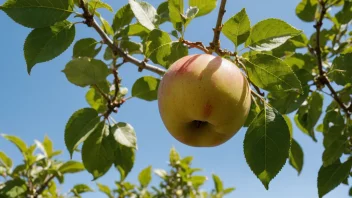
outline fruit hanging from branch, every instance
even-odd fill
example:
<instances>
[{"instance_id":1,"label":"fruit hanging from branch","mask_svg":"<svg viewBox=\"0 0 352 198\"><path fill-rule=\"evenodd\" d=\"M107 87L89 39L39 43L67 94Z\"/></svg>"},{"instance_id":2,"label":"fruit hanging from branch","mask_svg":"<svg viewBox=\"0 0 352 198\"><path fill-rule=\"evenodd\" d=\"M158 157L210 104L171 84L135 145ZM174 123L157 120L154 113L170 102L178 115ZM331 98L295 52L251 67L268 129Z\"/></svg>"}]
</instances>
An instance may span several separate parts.
<instances>
[{"instance_id":1,"label":"fruit hanging from branch","mask_svg":"<svg viewBox=\"0 0 352 198\"><path fill-rule=\"evenodd\" d=\"M251 93L248 81L237 66L233 63L223 58L207 54L197 54L183 57L172 64L162 79L158 91L158 102L160 115L167 129L171 135L181 142L187 145L197 147L210 147L217 146L224 143L234 136L245 123L251 104Z\"/></svg>"}]
</instances>

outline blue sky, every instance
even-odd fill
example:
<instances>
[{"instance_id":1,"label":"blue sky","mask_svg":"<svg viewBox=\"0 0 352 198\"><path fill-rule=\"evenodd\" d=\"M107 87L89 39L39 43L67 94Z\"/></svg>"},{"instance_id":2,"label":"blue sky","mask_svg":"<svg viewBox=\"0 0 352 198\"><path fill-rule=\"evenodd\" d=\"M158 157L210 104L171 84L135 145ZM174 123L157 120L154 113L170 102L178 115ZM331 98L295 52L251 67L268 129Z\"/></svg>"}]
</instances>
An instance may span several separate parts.
<instances>
[{"instance_id":1,"label":"blue sky","mask_svg":"<svg viewBox=\"0 0 352 198\"><path fill-rule=\"evenodd\" d=\"M305 151L305 163L301 175L297 177L297 172L287 163L277 177L271 182L269 191L266 190L247 165L243 153L243 141L246 129L242 129L231 140L220 146L213 148L195 148L186 146L176 141L166 130L160 118L156 102L148 102L137 99L132 99L123 105L118 114L113 117L118 121L128 122L135 128L138 139L138 149L135 166L128 177L129 181L136 183L139 171L152 164L153 168L167 168L168 153L171 147L175 146L182 156L190 155L194 156L193 166L205 169L202 173L210 178L212 172L220 176L224 182L226 187L235 186L237 190L228 197L249 198L263 197L268 198L317 198L317 174L321 164L321 156L323 151L321 135L318 134L319 143L315 143L307 136L294 127L294 135ZM0 23L2 27L0 34L0 83L1 87L0 106L0 132L19 136L32 145L34 139L42 140L44 135L48 135L54 142L55 148L63 150L65 154L59 157L64 160L68 160L69 156L65 146L63 137L65 124L74 111L88 106L84 99L87 89L83 89L69 83L61 71L72 55L72 46L62 55L50 62L39 64L33 69L31 75L28 75L22 49L25 38L31 30L15 23L4 13L0 11ZM301 22L295 15L294 9L300 0L278 0L229 0L227 4L227 11L224 18L225 20L245 7L251 20L252 25L261 20L272 17L282 19L310 35L313 30L312 24ZM207 16L192 21L186 32L186 39L193 41L201 41L208 45L212 38L212 28L216 23L217 9ZM134 65L126 64L120 70L123 85L131 89L135 80L142 76L155 74L147 72L139 73ZM88 173L79 174L66 176L66 184L61 187L62 191L66 191L76 183L86 183L97 189ZM13 158L16 164L20 163L20 154L13 145L0 138L0 150L4 151ZM97 33L80 23L76 28L76 40L86 37L91 37L99 39ZM348 197L348 186L340 186L324 197L329 198L341 198ZM117 170L111 169L108 174L97 181L114 187L114 181L119 178ZM113 6L115 11L124 4L126 4L128 0L111 1L105 0ZM233 49L232 44L222 36L222 46L229 49ZM213 183L210 179L203 188L207 189L213 188ZM88 198L103 194L90 193L83 196ZM110 20L114 14L103 12L105 17ZM155 6L161 1L153 0L147 0ZM80 160L80 156L76 153L73 159ZM200 53L193 49L190 53ZM4 4L5 0L0 0L0 4ZM327 98L325 105L331 100ZM167 24L165 28L171 28ZM153 181L157 181L155 175Z\"/></svg>"}]
</instances>

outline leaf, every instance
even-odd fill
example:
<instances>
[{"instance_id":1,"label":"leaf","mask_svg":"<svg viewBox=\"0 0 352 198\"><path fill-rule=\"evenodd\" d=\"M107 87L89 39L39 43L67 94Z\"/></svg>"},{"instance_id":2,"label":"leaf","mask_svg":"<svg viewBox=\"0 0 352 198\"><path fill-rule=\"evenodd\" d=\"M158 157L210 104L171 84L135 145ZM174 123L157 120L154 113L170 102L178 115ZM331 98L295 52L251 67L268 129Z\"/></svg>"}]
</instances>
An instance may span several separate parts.
<instances>
[{"instance_id":1,"label":"leaf","mask_svg":"<svg viewBox=\"0 0 352 198\"><path fill-rule=\"evenodd\" d=\"M137 142L136 135L134 129L130 124L126 123L120 122L111 127L111 129L110 130L114 137L116 141L117 142L125 146L137 149Z\"/></svg>"},{"instance_id":2,"label":"leaf","mask_svg":"<svg viewBox=\"0 0 352 198\"><path fill-rule=\"evenodd\" d=\"M43 142L43 144L42 144L46 153L49 158L53 156L54 149L53 148L53 144L49 137L47 136L45 136Z\"/></svg>"},{"instance_id":3,"label":"leaf","mask_svg":"<svg viewBox=\"0 0 352 198\"><path fill-rule=\"evenodd\" d=\"M67 124L66 123L65 134L65 143L68 150L72 159L72 154L79 144L86 140L90 134L94 131L99 123L100 118L99 120L98 114L96 110L91 108L84 108L75 112L70 118Z\"/></svg>"},{"instance_id":4,"label":"leaf","mask_svg":"<svg viewBox=\"0 0 352 198\"><path fill-rule=\"evenodd\" d=\"M125 179L132 169L134 164L135 158L135 149L133 148L127 147L119 144L116 149L115 152L114 157L115 155L114 163L115 167L119 170L120 174L120 181L122 181Z\"/></svg>"},{"instance_id":5,"label":"leaf","mask_svg":"<svg viewBox=\"0 0 352 198\"><path fill-rule=\"evenodd\" d=\"M3 198L12 198L25 197L26 195L27 189L26 182L23 180L19 178L15 178L15 179L7 181L2 189L0 189L0 197Z\"/></svg>"},{"instance_id":6,"label":"leaf","mask_svg":"<svg viewBox=\"0 0 352 198\"><path fill-rule=\"evenodd\" d=\"M139 23L134 23L136 24L131 24L127 26L120 31L115 35L115 39L122 37L131 36L138 36L142 38L147 37L150 31L150 30L146 28Z\"/></svg>"},{"instance_id":7,"label":"leaf","mask_svg":"<svg viewBox=\"0 0 352 198\"><path fill-rule=\"evenodd\" d=\"M322 160L323 158L323 166L326 167L333 164L337 160L341 157L346 147L346 140L342 140L338 139L332 143L324 150Z\"/></svg>"},{"instance_id":8,"label":"leaf","mask_svg":"<svg viewBox=\"0 0 352 198\"><path fill-rule=\"evenodd\" d=\"M139 181L142 187L144 187L144 188L148 186L151 181L152 177L151 175L152 171L152 167L150 166L148 166L148 167L144 169L139 173L138 178Z\"/></svg>"},{"instance_id":9,"label":"leaf","mask_svg":"<svg viewBox=\"0 0 352 198\"><path fill-rule=\"evenodd\" d=\"M296 140L293 139L292 142L289 157L289 161L291 166L297 170L298 174L298 176L301 172L303 167L304 159L304 155L303 151L301 147Z\"/></svg>"},{"instance_id":10,"label":"leaf","mask_svg":"<svg viewBox=\"0 0 352 198\"><path fill-rule=\"evenodd\" d=\"M86 95L86 100L90 106L98 112L101 113L105 112L107 109L107 102L105 98L99 93L96 88L92 87L93 88L90 88Z\"/></svg>"},{"instance_id":11,"label":"leaf","mask_svg":"<svg viewBox=\"0 0 352 198\"><path fill-rule=\"evenodd\" d=\"M95 191L88 186L89 185L83 184L77 184L71 189L71 193L72 191L77 197L77 194L81 194L87 192L93 192Z\"/></svg>"},{"instance_id":12,"label":"leaf","mask_svg":"<svg viewBox=\"0 0 352 198\"><path fill-rule=\"evenodd\" d=\"M94 58L100 51L101 49L101 45L100 47L96 49L97 44L100 44L93 38L85 38L76 42L73 49L73 58L77 58L84 57Z\"/></svg>"},{"instance_id":13,"label":"leaf","mask_svg":"<svg viewBox=\"0 0 352 198\"><path fill-rule=\"evenodd\" d=\"M165 170L161 169L156 169L155 168L154 173L160 177L160 178L165 179L166 179L167 175L167 172Z\"/></svg>"},{"instance_id":14,"label":"leaf","mask_svg":"<svg viewBox=\"0 0 352 198\"><path fill-rule=\"evenodd\" d=\"M141 24L148 29L151 30L155 29L155 24L157 21L157 12L155 8L150 4L146 2L138 2L134 0L129 0L129 4L134 14L134 15L140 24Z\"/></svg>"},{"instance_id":15,"label":"leaf","mask_svg":"<svg viewBox=\"0 0 352 198\"><path fill-rule=\"evenodd\" d=\"M236 189L234 188L228 188L224 190L224 193L225 195L230 193L234 191Z\"/></svg>"},{"instance_id":16,"label":"leaf","mask_svg":"<svg viewBox=\"0 0 352 198\"><path fill-rule=\"evenodd\" d=\"M76 85L81 87L85 87L89 85L97 84L105 80L106 78L109 74L109 70L107 66L103 61L94 59L90 59L85 57L86 58L80 58L72 60L68 63L63 71L70 82Z\"/></svg>"},{"instance_id":17,"label":"leaf","mask_svg":"<svg viewBox=\"0 0 352 198\"><path fill-rule=\"evenodd\" d=\"M254 84L263 89L273 92L278 92L283 93L288 91L292 91L298 93L303 93L302 89L301 84L297 77L288 65L282 60L273 56L265 54L257 54L249 57L249 61L246 59L245 64L250 79Z\"/></svg>"},{"instance_id":18,"label":"leaf","mask_svg":"<svg viewBox=\"0 0 352 198\"><path fill-rule=\"evenodd\" d=\"M223 187L223 183L220 178L221 177L216 176L218 175L212 174L213 179L215 187L215 189L217 193L221 193L224 189Z\"/></svg>"},{"instance_id":19,"label":"leaf","mask_svg":"<svg viewBox=\"0 0 352 198\"><path fill-rule=\"evenodd\" d=\"M108 36L112 36L114 35L114 31L112 27L107 20L104 19L101 15L96 12L94 13L97 15L99 15L99 18L102 24L102 28L106 34L110 35Z\"/></svg>"},{"instance_id":20,"label":"leaf","mask_svg":"<svg viewBox=\"0 0 352 198\"><path fill-rule=\"evenodd\" d=\"M15 145L20 151L23 154L23 156L28 149L26 143L21 139L19 137L5 134L1 134L3 137Z\"/></svg>"},{"instance_id":21,"label":"leaf","mask_svg":"<svg viewBox=\"0 0 352 198\"><path fill-rule=\"evenodd\" d=\"M102 120L90 136L84 141L82 149L82 159L84 166L88 172L92 174L94 180L102 176L109 170L112 165L114 161L114 149L106 137L104 137L103 130L105 124Z\"/></svg>"},{"instance_id":22,"label":"leaf","mask_svg":"<svg viewBox=\"0 0 352 198\"><path fill-rule=\"evenodd\" d=\"M8 169L12 168L13 163L12 162L11 158L8 157L4 152L0 151L0 165L4 166Z\"/></svg>"},{"instance_id":23,"label":"leaf","mask_svg":"<svg viewBox=\"0 0 352 198\"><path fill-rule=\"evenodd\" d=\"M111 12L113 12L113 8L108 4L104 2L103 2L100 0L90 0L88 3L91 8L95 11L96 9L103 8Z\"/></svg>"},{"instance_id":24,"label":"leaf","mask_svg":"<svg viewBox=\"0 0 352 198\"><path fill-rule=\"evenodd\" d=\"M246 41L250 34L250 21L246 12L245 8L225 22L222 28L222 33L235 44L236 47L242 44Z\"/></svg>"},{"instance_id":25,"label":"leaf","mask_svg":"<svg viewBox=\"0 0 352 198\"><path fill-rule=\"evenodd\" d=\"M296 15L302 20L306 22L313 22L315 19L316 12L317 10L318 4L317 0L303 0L297 5L296 10Z\"/></svg>"},{"instance_id":26,"label":"leaf","mask_svg":"<svg viewBox=\"0 0 352 198\"><path fill-rule=\"evenodd\" d=\"M84 170L85 170L84 165L80 162L71 160L64 163L64 164L59 167L58 172L59 170L62 174L71 173L75 173L80 172Z\"/></svg>"},{"instance_id":27,"label":"leaf","mask_svg":"<svg viewBox=\"0 0 352 198\"><path fill-rule=\"evenodd\" d=\"M320 198L322 197L338 186L340 184L347 178L351 170L352 165L352 161L351 159L341 164L339 161L327 167L322 166L319 171L318 174L318 185L317 183L318 189L318 193Z\"/></svg>"},{"instance_id":28,"label":"leaf","mask_svg":"<svg viewBox=\"0 0 352 198\"><path fill-rule=\"evenodd\" d=\"M181 15L183 14L184 10L184 1L182 0L168 0L169 16L170 19L173 25L173 26L177 31L182 32L182 26L183 20Z\"/></svg>"},{"instance_id":29,"label":"leaf","mask_svg":"<svg viewBox=\"0 0 352 198\"><path fill-rule=\"evenodd\" d=\"M173 146L170 151L169 158L170 163L171 165L175 165L180 159L180 155L179 154Z\"/></svg>"},{"instance_id":30,"label":"leaf","mask_svg":"<svg viewBox=\"0 0 352 198\"><path fill-rule=\"evenodd\" d=\"M349 66L352 61L352 53L348 53L346 54L342 54L335 58L332 64L332 67L330 72L329 73L329 77L339 85L345 86L346 84L352 82L352 70L350 66Z\"/></svg>"},{"instance_id":31,"label":"leaf","mask_svg":"<svg viewBox=\"0 0 352 198\"><path fill-rule=\"evenodd\" d=\"M290 143L290 131L284 118L276 110L269 107L268 105L264 108L250 125L245 136L244 145L244 153L248 164L253 172L262 182L266 189L268 189L270 181L279 173L289 155Z\"/></svg>"},{"instance_id":32,"label":"leaf","mask_svg":"<svg viewBox=\"0 0 352 198\"><path fill-rule=\"evenodd\" d=\"M337 20L340 24L348 24L352 19L352 2L346 1L345 1L343 6L342 10L341 10L335 15Z\"/></svg>"},{"instance_id":33,"label":"leaf","mask_svg":"<svg viewBox=\"0 0 352 198\"><path fill-rule=\"evenodd\" d=\"M207 179L205 176L201 176L195 175L197 176L191 176L190 180L192 184L195 188L198 188L204 184Z\"/></svg>"},{"instance_id":34,"label":"leaf","mask_svg":"<svg viewBox=\"0 0 352 198\"><path fill-rule=\"evenodd\" d=\"M191 7L187 9L186 13L185 24L184 22L185 29L191 21L195 18L199 10L197 7Z\"/></svg>"},{"instance_id":35,"label":"leaf","mask_svg":"<svg viewBox=\"0 0 352 198\"><path fill-rule=\"evenodd\" d=\"M158 100L157 99L157 93L160 82L160 81L161 80L151 76L146 76L138 79L134 84L132 88L132 96L135 97L148 101Z\"/></svg>"},{"instance_id":36,"label":"leaf","mask_svg":"<svg viewBox=\"0 0 352 198\"><path fill-rule=\"evenodd\" d=\"M259 51L269 51L277 47L278 47L284 43L289 39L302 33L302 31L295 28L283 21L278 19L271 18L259 22L252 27L250 35L246 42L246 47L250 47L252 50Z\"/></svg>"},{"instance_id":37,"label":"leaf","mask_svg":"<svg viewBox=\"0 0 352 198\"><path fill-rule=\"evenodd\" d=\"M255 100L251 100L251 105L248 116L247 117L246 121L244 125L244 127L248 127L251 123L261 111L261 108L258 103L260 101Z\"/></svg>"},{"instance_id":38,"label":"leaf","mask_svg":"<svg viewBox=\"0 0 352 198\"><path fill-rule=\"evenodd\" d=\"M71 23L67 21L63 21L57 23L51 27L39 28L33 30L27 37L24 46L24 55L26 60L28 73L30 74L32 69L36 64L48 61L53 59L61 54L70 46L73 41L75 37L75 26Z\"/></svg>"},{"instance_id":39,"label":"leaf","mask_svg":"<svg viewBox=\"0 0 352 198\"><path fill-rule=\"evenodd\" d=\"M169 12L168 1L166 1L160 4L159 5L157 9L157 14L159 15L159 19L158 23L161 24L167 21L170 21Z\"/></svg>"},{"instance_id":40,"label":"leaf","mask_svg":"<svg viewBox=\"0 0 352 198\"><path fill-rule=\"evenodd\" d=\"M294 118L295 122L299 129L308 135L311 136L314 141L316 141L314 130L314 128L318 121L320 117L322 112L323 100L323 96L317 92L313 92L308 98L305 103L303 103L296 113L295 117Z\"/></svg>"},{"instance_id":41,"label":"leaf","mask_svg":"<svg viewBox=\"0 0 352 198\"><path fill-rule=\"evenodd\" d=\"M99 189L99 191L100 191L102 192L110 198L111 198L115 197L113 196L111 191L109 187L105 185L98 183L97 184L97 185Z\"/></svg>"},{"instance_id":42,"label":"leaf","mask_svg":"<svg viewBox=\"0 0 352 198\"><path fill-rule=\"evenodd\" d=\"M196 7L200 10L199 11L196 16L197 17L199 17L208 14L213 11L216 7L217 0L189 0L189 6Z\"/></svg>"},{"instance_id":43,"label":"leaf","mask_svg":"<svg viewBox=\"0 0 352 198\"><path fill-rule=\"evenodd\" d=\"M119 30L127 25L129 25L134 17L134 14L131 9L130 4L127 4L119 9L116 13L114 17L112 27L115 32Z\"/></svg>"},{"instance_id":44,"label":"leaf","mask_svg":"<svg viewBox=\"0 0 352 198\"><path fill-rule=\"evenodd\" d=\"M56 23L65 20L73 12L72 7L73 9L72 1L66 0L62 1L54 0L7 0L0 8L2 10L10 17L16 22L24 26L32 28L41 28L50 26Z\"/></svg>"},{"instance_id":45,"label":"leaf","mask_svg":"<svg viewBox=\"0 0 352 198\"><path fill-rule=\"evenodd\" d=\"M142 54L143 52L143 47L141 43L137 43L132 41L126 40L121 40L120 43L120 48L127 52L127 53L132 54Z\"/></svg>"}]
</instances>

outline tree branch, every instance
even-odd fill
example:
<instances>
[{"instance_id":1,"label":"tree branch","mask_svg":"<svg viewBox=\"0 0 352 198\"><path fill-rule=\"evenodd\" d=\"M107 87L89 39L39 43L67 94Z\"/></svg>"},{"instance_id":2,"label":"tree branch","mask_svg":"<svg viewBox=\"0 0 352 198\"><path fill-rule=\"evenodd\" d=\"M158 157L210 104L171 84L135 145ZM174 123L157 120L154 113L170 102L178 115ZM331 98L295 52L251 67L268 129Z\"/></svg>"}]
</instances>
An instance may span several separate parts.
<instances>
[{"instance_id":1,"label":"tree branch","mask_svg":"<svg viewBox=\"0 0 352 198\"><path fill-rule=\"evenodd\" d=\"M320 38L321 29L323 24L324 17L327 12L326 1L324 0L319 0L319 3L321 7L320 15L319 18L314 26L316 30L316 46L314 50L317 61L319 72L319 76L317 79L322 85L326 85L330 91L331 95L334 99L339 105L341 107L348 117L350 116L350 112L348 107L346 107L339 97L337 93L332 86L327 76L326 77L326 73L323 69L323 63L321 47Z\"/></svg>"},{"instance_id":2,"label":"tree branch","mask_svg":"<svg viewBox=\"0 0 352 198\"><path fill-rule=\"evenodd\" d=\"M202 42L193 42L186 40L182 39L181 42L185 44L191 48L196 48L202 51L207 54L211 54L211 52L206 48Z\"/></svg>"},{"instance_id":3,"label":"tree branch","mask_svg":"<svg viewBox=\"0 0 352 198\"><path fill-rule=\"evenodd\" d=\"M145 69L151 71L160 75L163 75L166 71L163 69L150 64L147 64L145 60L141 61L131 56L127 53L114 44L114 43L109 37L103 30L96 21L93 16L86 7L83 0L80 0L80 6L83 11L84 11L83 16L86 20L85 22L89 27L93 27L97 32L103 40L104 43L108 45L115 55L119 55L123 58L125 62L129 62L137 66L142 70Z\"/></svg>"},{"instance_id":4,"label":"tree branch","mask_svg":"<svg viewBox=\"0 0 352 198\"><path fill-rule=\"evenodd\" d=\"M227 0L221 0L221 2L218 14L216 26L217 27L213 28L214 34L213 40L210 44L210 48L216 52L218 52L218 51L220 47L220 35L222 27L222 23L223 17L226 11L225 9Z\"/></svg>"},{"instance_id":5,"label":"tree branch","mask_svg":"<svg viewBox=\"0 0 352 198\"><path fill-rule=\"evenodd\" d=\"M48 186L51 180L55 178L55 175L51 175L50 177L46 179L42 185L36 192L35 196L32 198L38 198L39 194L40 196L42 192L43 194L43 192Z\"/></svg>"}]
</instances>

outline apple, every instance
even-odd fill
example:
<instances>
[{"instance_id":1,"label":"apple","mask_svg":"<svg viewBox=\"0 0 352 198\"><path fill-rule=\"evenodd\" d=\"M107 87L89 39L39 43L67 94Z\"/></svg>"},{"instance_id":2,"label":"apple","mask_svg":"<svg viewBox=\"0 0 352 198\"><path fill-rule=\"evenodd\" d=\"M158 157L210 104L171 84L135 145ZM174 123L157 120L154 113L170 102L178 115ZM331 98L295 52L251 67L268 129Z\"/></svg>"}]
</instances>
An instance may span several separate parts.
<instances>
[{"instance_id":1,"label":"apple","mask_svg":"<svg viewBox=\"0 0 352 198\"><path fill-rule=\"evenodd\" d=\"M160 114L163 122L166 128L173 137L184 144L195 147L213 147L224 143L234 136L244 124L248 115L251 103L251 92L249 84L246 78L241 71L235 64L228 60L223 58L207 54L197 54L183 57L172 64L163 77L158 88L158 105Z\"/></svg>"}]
</instances>

